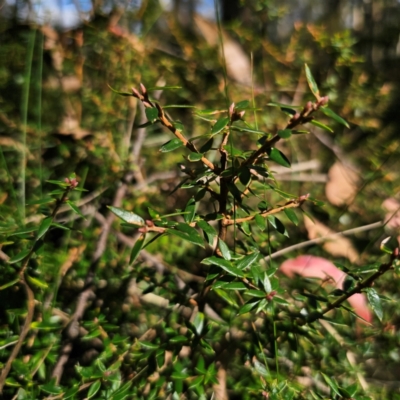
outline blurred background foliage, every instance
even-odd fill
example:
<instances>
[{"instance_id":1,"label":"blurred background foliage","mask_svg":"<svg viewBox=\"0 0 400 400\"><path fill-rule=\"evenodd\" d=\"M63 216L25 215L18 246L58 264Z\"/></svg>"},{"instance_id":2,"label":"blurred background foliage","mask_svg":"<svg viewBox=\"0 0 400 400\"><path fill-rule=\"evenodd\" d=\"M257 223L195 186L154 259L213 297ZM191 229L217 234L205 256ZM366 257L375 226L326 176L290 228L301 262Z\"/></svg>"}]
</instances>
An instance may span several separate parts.
<instances>
[{"instance_id":1,"label":"blurred background foliage","mask_svg":"<svg viewBox=\"0 0 400 400\"><path fill-rule=\"evenodd\" d=\"M274 0L222 1L217 5L193 0L117 2L108 1L61 3L56 7L45 1L3 2L0 12L0 228L2 257L0 286L10 281L16 272L5 261L30 243L33 235L20 229L37 225L49 209L36 203L54 188L46 180L61 179L75 171L86 192L73 195L86 219L64 211L58 220L72 228L70 232L55 228L35 261L38 274L50 287L37 292L37 321L48 321L51 328L33 331L15 363L5 390L11 397L22 386L30 398L55 395L59 387L93 387L104 362L113 382L102 375L102 395L127 381L133 383L134 398L167 398L172 380L176 392L184 384L187 399L211 394L186 380L202 360L181 356L157 382L155 364L162 363L154 347L143 350L136 340L155 328L160 343L174 331L184 331L184 316L172 313L165 304L185 304L184 294L195 291L204 272L199 262L204 254L167 236L151 244L134 268L127 266L135 232L115 223L99 262L96 277L97 297L85 314L86 341L77 343L61 380L46 388L59 357L61 327L73 312L76 299L82 288L111 202L129 170L134 174L123 202L124 208L149 218L148 206L160 213L172 213L184 207L190 195L184 191L174 191L181 179L178 164L186 162L179 151L161 155L157 149L172 137L157 124L138 129L146 120L135 98L119 96L110 89L128 92L142 81L147 87L178 86L175 90L151 92L162 104L195 106L198 110L227 108L230 103L253 99L257 110L246 112L246 121L269 133L285 126L286 117L277 108L266 106L271 102L303 106L311 97L304 72L304 62L310 66L323 95L329 96L331 108L349 122L350 128L332 124L333 133L312 126L310 135L300 135L280 146L296 168L288 172L276 167L276 177L282 189L297 196L309 193L327 204L306 210L336 233L382 220L400 206L399 92L400 80L400 4L398 0L303 1ZM378 292L385 296L383 324L376 320L372 327L348 328L355 323L348 315L337 316L339 336L320 337L319 347L303 340L294 358L292 349L282 348L281 384L288 378L298 398L309 398L307 387L324 393L326 383L316 376L319 370L348 384L356 382L371 398L400 398L399 368L400 324L399 283L390 273L375 284ZM399 224L352 235L350 244L336 243L337 253L317 245L288 253L274 261L276 267L286 258L308 252L349 266L371 264L379 259L379 242L389 234L398 235ZM243 342L243 353L234 355L226 380L230 398L261 398L262 368L245 361L257 345L249 339ZM1 316L0 358L4 364L24 314L24 296L18 286L0 291ZM287 225L289 238L274 231L254 233L266 255L312 237L302 222L298 227ZM181 121L189 138L206 134L211 125L189 108L171 108L172 119ZM233 327L239 324L226 300L212 299L217 312ZM230 347L224 330L215 322L207 335L221 339L220 355ZM258 135L238 134L236 144L245 149L256 149ZM357 357L357 364L348 363L340 338L341 334ZM145 290L154 291L155 297L144 301L141 293ZM149 361L149 368L133 382L132 378ZM168 350L177 355L183 344L170 345ZM176 273L187 283L179 290ZM202 357L209 361L212 351L203 350ZM292 282L287 282L288 293L297 288ZM140 154L131 149L143 141ZM360 382L359 374L366 377L366 388ZM349 245L357 257L348 258ZM51 327L53 315L61 318ZM92 370L73 369L78 364ZM212 211L212 205L205 206L204 213ZM52 312L43 306L50 301Z\"/></svg>"}]
</instances>

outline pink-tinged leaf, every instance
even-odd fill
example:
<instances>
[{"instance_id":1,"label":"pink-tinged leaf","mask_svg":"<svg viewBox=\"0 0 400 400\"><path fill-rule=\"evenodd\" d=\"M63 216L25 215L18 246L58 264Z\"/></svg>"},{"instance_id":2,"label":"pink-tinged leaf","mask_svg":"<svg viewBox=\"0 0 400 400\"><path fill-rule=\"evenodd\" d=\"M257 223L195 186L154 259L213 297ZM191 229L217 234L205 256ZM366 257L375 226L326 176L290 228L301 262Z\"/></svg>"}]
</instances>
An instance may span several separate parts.
<instances>
[{"instance_id":1,"label":"pink-tinged leaf","mask_svg":"<svg viewBox=\"0 0 400 400\"><path fill-rule=\"evenodd\" d=\"M326 279L331 278L333 284L336 288L341 289L344 281L347 277L346 273L340 270L331 262L323 258L309 255L303 255L294 259L286 260L280 267L280 271L289 277L293 277L297 274L304 277ZM372 322L372 315L370 310L367 305L367 301L364 294L355 294L348 299L348 301L358 316L368 322Z\"/></svg>"}]
</instances>

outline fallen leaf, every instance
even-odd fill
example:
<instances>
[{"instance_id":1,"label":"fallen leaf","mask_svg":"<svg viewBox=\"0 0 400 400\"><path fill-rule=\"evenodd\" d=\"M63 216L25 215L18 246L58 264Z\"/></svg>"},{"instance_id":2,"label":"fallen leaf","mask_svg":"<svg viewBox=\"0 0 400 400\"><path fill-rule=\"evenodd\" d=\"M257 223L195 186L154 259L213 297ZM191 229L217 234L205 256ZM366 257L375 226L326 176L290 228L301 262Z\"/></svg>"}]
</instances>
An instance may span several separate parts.
<instances>
[{"instance_id":1,"label":"fallen leaf","mask_svg":"<svg viewBox=\"0 0 400 400\"><path fill-rule=\"evenodd\" d=\"M331 262L325 258L308 255L304 255L296 258L287 260L278 269L288 277L293 277L297 274L304 277L317 278L324 280L328 278L335 287L339 289L343 289L342 285L347 275L346 273L340 270ZM366 295L358 293L351 296L348 300L357 315L358 315L366 321L370 323L372 320L372 314L367 305Z\"/></svg>"},{"instance_id":2,"label":"fallen leaf","mask_svg":"<svg viewBox=\"0 0 400 400\"><path fill-rule=\"evenodd\" d=\"M329 202L334 205L337 206L349 205L355 197L358 191L359 176L351 166L343 164L339 162L335 162L328 172L328 181L325 187L326 196Z\"/></svg>"},{"instance_id":3,"label":"fallen leaf","mask_svg":"<svg viewBox=\"0 0 400 400\"><path fill-rule=\"evenodd\" d=\"M335 257L345 257L349 259L352 263L358 263L359 259L359 255L357 251L353 245L350 239L340 235L338 235L324 242L323 247L324 249ZM305 216L304 219L304 223L307 230L309 239L315 239L334 234L337 233L332 230L314 218L314 222L309 218Z\"/></svg>"}]
</instances>

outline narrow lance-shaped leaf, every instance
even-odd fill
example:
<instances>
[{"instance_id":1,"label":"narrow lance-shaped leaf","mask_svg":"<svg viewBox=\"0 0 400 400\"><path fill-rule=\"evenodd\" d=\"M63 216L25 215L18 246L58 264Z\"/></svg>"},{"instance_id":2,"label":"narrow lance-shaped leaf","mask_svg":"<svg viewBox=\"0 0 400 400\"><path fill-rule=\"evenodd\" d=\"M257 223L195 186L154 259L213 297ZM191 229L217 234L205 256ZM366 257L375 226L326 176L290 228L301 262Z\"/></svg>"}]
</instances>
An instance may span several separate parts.
<instances>
[{"instance_id":1,"label":"narrow lance-shaped leaf","mask_svg":"<svg viewBox=\"0 0 400 400\"><path fill-rule=\"evenodd\" d=\"M145 113L148 120L152 122L158 119L158 112L157 108L153 107L148 107L146 108L145 109Z\"/></svg>"},{"instance_id":2,"label":"narrow lance-shaped leaf","mask_svg":"<svg viewBox=\"0 0 400 400\"><path fill-rule=\"evenodd\" d=\"M327 131L332 133L333 131L333 129L332 129L328 126L314 119L310 121L311 124Z\"/></svg>"},{"instance_id":3,"label":"narrow lance-shaped leaf","mask_svg":"<svg viewBox=\"0 0 400 400\"><path fill-rule=\"evenodd\" d=\"M196 203L194 199L192 198L190 198L187 204L186 203L184 218L185 222L190 223L193 221L195 214L196 207Z\"/></svg>"},{"instance_id":4,"label":"narrow lance-shaped leaf","mask_svg":"<svg viewBox=\"0 0 400 400\"><path fill-rule=\"evenodd\" d=\"M138 237L138 238L133 247L130 255L130 259L129 264L131 264L132 265L136 260L140 252L143 247L145 240L146 237L145 232Z\"/></svg>"},{"instance_id":5,"label":"narrow lance-shaped leaf","mask_svg":"<svg viewBox=\"0 0 400 400\"><path fill-rule=\"evenodd\" d=\"M229 261L230 259L231 261L231 255L228 247L226 243L221 239L219 239L218 242L218 246L224 259Z\"/></svg>"},{"instance_id":6,"label":"narrow lance-shaped leaf","mask_svg":"<svg viewBox=\"0 0 400 400\"><path fill-rule=\"evenodd\" d=\"M317 100L321 99L320 98L320 95L318 87L312 74L310 69L306 63L305 66L306 78L311 91L313 93Z\"/></svg>"},{"instance_id":7,"label":"narrow lance-shaped leaf","mask_svg":"<svg viewBox=\"0 0 400 400\"><path fill-rule=\"evenodd\" d=\"M367 288L366 291L368 300L371 307L379 319L381 322L383 317L383 312L380 298L378 294L374 288Z\"/></svg>"},{"instance_id":8,"label":"narrow lance-shaped leaf","mask_svg":"<svg viewBox=\"0 0 400 400\"><path fill-rule=\"evenodd\" d=\"M177 149L183 146L183 142L179 139L177 138L175 138L165 143L159 150L161 152L169 152Z\"/></svg>"},{"instance_id":9,"label":"narrow lance-shaped leaf","mask_svg":"<svg viewBox=\"0 0 400 400\"><path fill-rule=\"evenodd\" d=\"M211 256L203 260L202 263L216 265L224 270L233 276L242 277L244 276L243 272L239 269L231 264L232 263L226 260L215 256Z\"/></svg>"},{"instance_id":10,"label":"narrow lance-shaped leaf","mask_svg":"<svg viewBox=\"0 0 400 400\"><path fill-rule=\"evenodd\" d=\"M348 122L338 115L328 107L321 107L320 110L322 112L327 116L331 118L337 122L343 125L348 128L350 128Z\"/></svg>"},{"instance_id":11,"label":"narrow lance-shaped leaf","mask_svg":"<svg viewBox=\"0 0 400 400\"><path fill-rule=\"evenodd\" d=\"M272 148L268 151L269 159L285 167L290 168L291 166L290 162L284 154L279 150L275 148Z\"/></svg>"},{"instance_id":12,"label":"narrow lance-shaped leaf","mask_svg":"<svg viewBox=\"0 0 400 400\"><path fill-rule=\"evenodd\" d=\"M38 230L37 237L36 239L38 240L46 234L52 223L52 219L51 217L47 217L43 219Z\"/></svg>"},{"instance_id":13,"label":"narrow lance-shaped leaf","mask_svg":"<svg viewBox=\"0 0 400 400\"><path fill-rule=\"evenodd\" d=\"M224 117L217 120L217 121L212 128L211 132L213 135L218 133L222 131L228 124L229 123L229 119L228 117Z\"/></svg>"},{"instance_id":14,"label":"narrow lance-shaped leaf","mask_svg":"<svg viewBox=\"0 0 400 400\"><path fill-rule=\"evenodd\" d=\"M169 233L179 237L189 242L204 248L204 244L203 240L197 231L193 228L185 224L178 224L175 228L175 229L168 228L167 231Z\"/></svg>"},{"instance_id":15,"label":"narrow lance-shaped leaf","mask_svg":"<svg viewBox=\"0 0 400 400\"><path fill-rule=\"evenodd\" d=\"M112 212L118 217L125 222L136 226L143 226L145 225L145 221L138 215L132 212L121 209L116 207L110 206L108 206L111 212Z\"/></svg>"}]
</instances>

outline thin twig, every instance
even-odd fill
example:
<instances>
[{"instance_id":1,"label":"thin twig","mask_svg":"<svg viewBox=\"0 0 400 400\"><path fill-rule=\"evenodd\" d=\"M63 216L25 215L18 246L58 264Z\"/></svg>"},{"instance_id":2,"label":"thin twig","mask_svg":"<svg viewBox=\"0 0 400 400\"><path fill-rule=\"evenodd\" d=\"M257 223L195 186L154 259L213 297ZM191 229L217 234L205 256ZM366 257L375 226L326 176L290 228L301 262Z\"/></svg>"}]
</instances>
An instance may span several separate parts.
<instances>
[{"instance_id":1,"label":"thin twig","mask_svg":"<svg viewBox=\"0 0 400 400\"><path fill-rule=\"evenodd\" d=\"M333 239L339 236L344 236L351 235L356 233L370 230L378 228L383 227L385 223L380 221L374 223L355 228L350 229L342 232L338 232L318 238L310 240L290 246L286 247L286 248L273 253L265 257L266 260L270 259L274 259L291 252L296 250L316 244L322 243L328 240Z\"/></svg>"}]
</instances>

